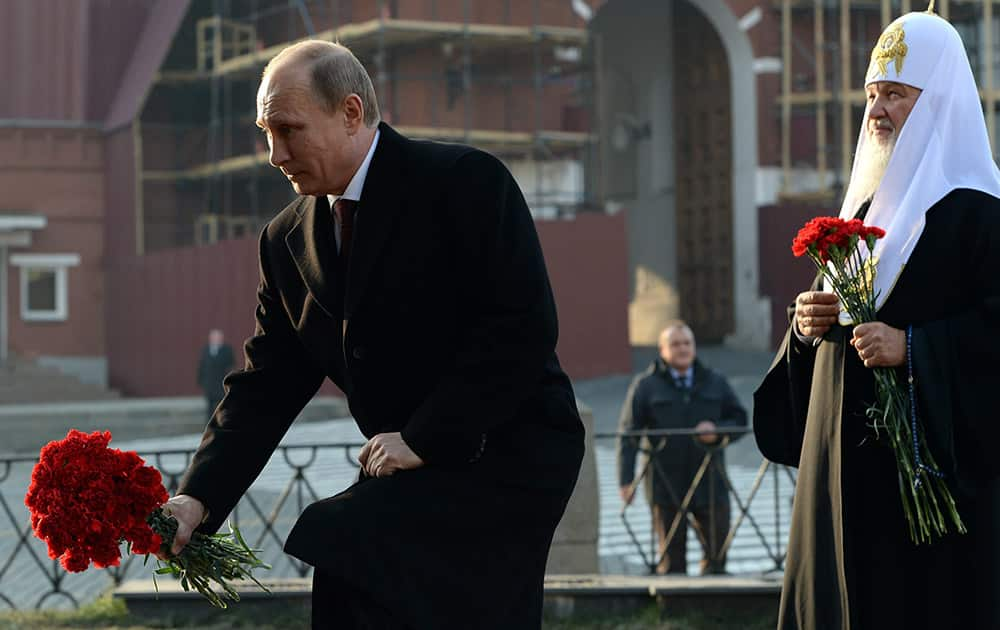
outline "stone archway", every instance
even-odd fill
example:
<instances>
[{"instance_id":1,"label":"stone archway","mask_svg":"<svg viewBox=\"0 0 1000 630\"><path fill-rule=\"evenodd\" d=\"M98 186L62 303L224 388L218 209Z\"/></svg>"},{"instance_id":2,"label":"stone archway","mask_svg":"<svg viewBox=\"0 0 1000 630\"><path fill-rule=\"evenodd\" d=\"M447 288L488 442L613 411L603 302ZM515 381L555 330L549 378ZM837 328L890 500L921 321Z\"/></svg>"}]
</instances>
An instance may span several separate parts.
<instances>
[{"instance_id":1,"label":"stone archway","mask_svg":"<svg viewBox=\"0 0 1000 630\"><path fill-rule=\"evenodd\" d=\"M686 316L705 341L723 341L743 347L767 347L769 336L768 304L759 298L755 176L757 168L756 86L751 44L725 0L608 0L590 23L596 58L601 147L598 175L605 201L625 208L628 214L629 269L632 286L629 313L631 345L652 346L664 322ZM699 111L711 103L695 104L685 91L693 76L706 79L710 74L723 89L728 107L716 107L709 118L716 149L687 151L680 144L697 139Z\"/></svg>"}]
</instances>

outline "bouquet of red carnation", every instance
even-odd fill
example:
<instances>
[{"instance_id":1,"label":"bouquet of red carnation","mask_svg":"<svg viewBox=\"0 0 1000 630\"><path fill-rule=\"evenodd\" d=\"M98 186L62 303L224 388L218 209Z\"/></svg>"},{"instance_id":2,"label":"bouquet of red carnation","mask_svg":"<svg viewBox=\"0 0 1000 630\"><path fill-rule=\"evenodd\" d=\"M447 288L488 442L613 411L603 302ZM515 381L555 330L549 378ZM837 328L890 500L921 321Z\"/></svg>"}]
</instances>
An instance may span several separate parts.
<instances>
[{"instance_id":1,"label":"bouquet of red carnation","mask_svg":"<svg viewBox=\"0 0 1000 630\"><path fill-rule=\"evenodd\" d=\"M967 531L957 510L954 499L926 444L925 433L916 413L912 374L906 386L898 380L896 369L877 367L873 369L876 384L876 402L866 410L876 434L884 432L896 457L902 505L908 523L910 536L915 543L928 542L947 533L950 523L960 534ZM845 220L834 217L817 217L807 223L793 240L792 251L797 258L807 254L829 283L855 324L876 321L876 294L874 288L876 269L873 254L877 240L885 236L884 230L873 226L865 226L860 219ZM867 257L862 254L861 243L867 248Z\"/></svg>"},{"instance_id":2,"label":"bouquet of red carnation","mask_svg":"<svg viewBox=\"0 0 1000 630\"><path fill-rule=\"evenodd\" d=\"M132 554L147 554L170 549L178 524L174 518L165 514L160 507L168 498L160 473L146 464L136 453L108 448L111 432L85 433L72 429L65 439L51 442L42 448L39 460L34 469L25 502L30 511L32 528L36 536L47 543L49 556L60 561L68 572L83 572L92 562L99 568L120 565L120 543L127 542ZM227 580L250 579L266 590L251 574L253 568L271 568L260 561L246 544L235 527L230 533L208 536L196 533L180 554L166 559L156 573L177 575L186 591L191 585L214 605L225 608L227 603L209 585L215 581L229 599L236 601L240 597Z\"/></svg>"}]
</instances>

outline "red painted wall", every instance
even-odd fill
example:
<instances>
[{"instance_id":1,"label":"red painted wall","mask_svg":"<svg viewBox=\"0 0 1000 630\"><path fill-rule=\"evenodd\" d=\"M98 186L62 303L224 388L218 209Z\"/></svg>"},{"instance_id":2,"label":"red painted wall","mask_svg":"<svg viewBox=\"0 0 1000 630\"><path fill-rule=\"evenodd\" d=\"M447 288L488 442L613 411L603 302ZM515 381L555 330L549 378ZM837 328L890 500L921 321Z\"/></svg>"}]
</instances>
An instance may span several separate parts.
<instances>
[{"instance_id":1,"label":"red painted wall","mask_svg":"<svg viewBox=\"0 0 1000 630\"><path fill-rule=\"evenodd\" d=\"M220 242L210 246L170 250L117 260L112 271L115 285L109 311L109 355L111 386L130 396L156 396L196 394L195 366L209 328L220 327L236 350L252 332L258 275L256 238ZM560 324L559 356L566 371L576 379L615 373L627 373L630 369L627 333L627 282L624 216L584 215L572 221L541 222L537 224L557 302ZM332 385L325 391L336 393Z\"/></svg>"},{"instance_id":2,"label":"red painted wall","mask_svg":"<svg viewBox=\"0 0 1000 630\"><path fill-rule=\"evenodd\" d=\"M629 294L625 213L614 216L595 214L578 215L573 221L536 222L556 300L560 326L560 336L557 350L561 363L570 376L578 379L617 373L630 373L631 367L627 313Z\"/></svg>"},{"instance_id":3,"label":"red painted wall","mask_svg":"<svg viewBox=\"0 0 1000 630\"><path fill-rule=\"evenodd\" d=\"M252 332L256 290L258 279L255 239L222 241L210 247L196 247L159 252L118 262L114 270L115 300L109 313L109 357L111 386L130 396L159 396L197 393L196 370L199 353L206 340L208 329L215 327L222 329L235 350Z\"/></svg>"},{"instance_id":4,"label":"red painted wall","mask_svg":"<svg viewBox=\"0 0 1000 630\"><path fill-rule=\"evenodd\" d=\"M26 357L45 355L70 356L102 356L104 352L103 299L104 283L103 268L105 195L103 173L103 143L99 131L86 129L0 128L0 211L44 215L47 219L47 228L33 233L31 247L10 249L8 254L79 254L80 265L68 269L68 320L59 322L22 321L20 314L20 268L11 265L8 271L8 288L9 348L15 354Z\"/></svg>"}]
</instances>

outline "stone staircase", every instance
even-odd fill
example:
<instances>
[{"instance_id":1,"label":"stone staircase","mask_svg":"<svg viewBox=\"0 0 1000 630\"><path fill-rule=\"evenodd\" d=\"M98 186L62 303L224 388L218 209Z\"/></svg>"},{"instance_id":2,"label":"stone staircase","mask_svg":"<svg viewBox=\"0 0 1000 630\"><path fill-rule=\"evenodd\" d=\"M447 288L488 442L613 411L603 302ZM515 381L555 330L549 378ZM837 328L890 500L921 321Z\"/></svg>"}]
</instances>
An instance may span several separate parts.
<instances>
[{"instance_id":1,"label":"stone staircase","mask_svg":"<svg viewBox=\"0 0 1000 630\"><path fill-rule=\"evenodd\" d=\"M53 367L39 365L33 361L17 357L10 357L4 362L0 363L0 405L108 400L120 399L119 392L84 382Z\"/></svg>"}]
</instances>

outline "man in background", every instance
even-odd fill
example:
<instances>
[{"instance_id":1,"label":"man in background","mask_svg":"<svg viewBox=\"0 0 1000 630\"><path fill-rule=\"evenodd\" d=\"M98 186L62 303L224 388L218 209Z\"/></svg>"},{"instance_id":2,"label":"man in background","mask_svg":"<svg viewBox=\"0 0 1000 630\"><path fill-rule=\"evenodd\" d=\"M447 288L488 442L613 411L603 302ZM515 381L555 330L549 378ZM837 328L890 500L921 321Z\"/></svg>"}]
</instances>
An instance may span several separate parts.
<instances>
[{"instance_id":1,"label":"man in background","mask_svg":"<svg viewBox=\"0 0 1000 630\"><path fill-rule=\"evenodd\" d=\"M686 556L687 520L682 514L675 535L668 541L667 536L707 452L723 440L718 431L720 427L745 427L747 415L725 377L701 364L696 357L696 342L692 330L681 320L666 326L659 337L659 356L631 385L621 412L620 431L624 433L653 429L695 429L697 435L654 436L647 439L652 446L650 469L644 479L658 541L659 560L656 569L657 574L687 573ZM729 497L723 474L725 468L724 451L718 450L710 454L713 459L698 485L688 511L703 547L701 574L720 574L725 572L725 554L721 552L730 524ZM636 437L621 437L618 444L620 493L624 503L630 504L634 496L635 461L640 439Z\"/></svg>"},{"instance_id":2,"label":"man in background","mask_svg":"<svg viewBox=\"0 0 1000 630\"><path fill-rule=\"evenodd\" d=\"M213 329L209 332L207 345L202 349L198 367L197 381L204 394L206 401L208 418L210 418L224 395L223 386L223 379L234 367L234 358L232 349L224 340L224 333L219 329Z\"/></svg>"}]
</instances>

